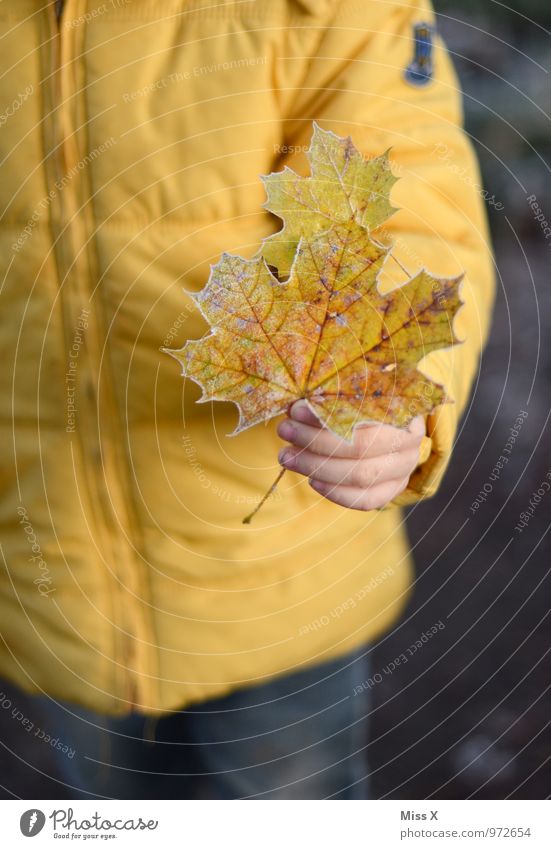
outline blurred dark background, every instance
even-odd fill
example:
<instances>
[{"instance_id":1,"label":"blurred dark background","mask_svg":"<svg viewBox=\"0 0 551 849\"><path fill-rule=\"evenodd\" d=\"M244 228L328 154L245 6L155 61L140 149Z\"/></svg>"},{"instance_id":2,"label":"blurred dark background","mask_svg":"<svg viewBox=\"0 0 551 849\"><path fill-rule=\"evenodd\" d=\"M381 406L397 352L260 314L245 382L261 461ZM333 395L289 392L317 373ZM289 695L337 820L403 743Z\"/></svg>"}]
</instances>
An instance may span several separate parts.
<instances>
[{"instance_id":1,"label":"blurred dark background","mask_svg":"<svg viewBox=\"0 0 551 849\"><path fill-rule=\"evenodd\" d=\"M432 502L411 509L407 520L417 566L416 590L402 622L375 649L372 668L378 682L372 685L374 702L368 751L373 775L373 796L389 798L545 798L551 795L551 545L550 541L551 493L542 496L522 533L514 529L551 467L551 442L548 425L551 402L551 349L548 328L551 324L551 238L546 238L526 198L535 195L545 217L551 220L550 164L551 160L551 5L548 0L524 0L518 12L492 0L436 0L440 31L447 41L464 88L466 124L481 160L496 255L499 292L490 343L482 361L476 392L457 441L455 459L439 494ZM67 791L53 779L52 751L48 745L33 746L31 769L26 761L33 740L7 710L0 710L1 798L63 798ZM439 620L446 626L390 673L393 662ZM526 414L505 466L490 478L521 411ZM40 706L18 696L18 706L40 725ZM474 513L470 506L489 484L492 490Z\"/></svg>"},{"instance_id":2,"label":"blurred dark background","mask_svg":"<svg viewBox=\"0 0 551 849\"><path fill-rule=\"evenodd\" d=\"M551 4L546 0L523 0L516 11L493 0L436 0L440 29L450 49L463 86L466 125L480 159L486 189L498 271L498 297L490 342L482 361L478 383L444 485L435 500L409 510L408 527L415 554L418 580L404 621L376 647L373 670L383 678L372 686L375 704L369 749L375 796L389 798L546 798L551 796L551 556L551 493L532 499L551 469L549 418L551 406L551 348L548 329L551 324L551 238L546 238L527 199L534 194L545 218L551 221L551 82ZM440 619L446 625L407 661L389 673L383 670ZM492 474L521 410L528 413L504 466ZM520 533L515 528L522 512L534 513ZM473 513L471 506L486 484L486 498Z\"/></svg>"}]
</instances>

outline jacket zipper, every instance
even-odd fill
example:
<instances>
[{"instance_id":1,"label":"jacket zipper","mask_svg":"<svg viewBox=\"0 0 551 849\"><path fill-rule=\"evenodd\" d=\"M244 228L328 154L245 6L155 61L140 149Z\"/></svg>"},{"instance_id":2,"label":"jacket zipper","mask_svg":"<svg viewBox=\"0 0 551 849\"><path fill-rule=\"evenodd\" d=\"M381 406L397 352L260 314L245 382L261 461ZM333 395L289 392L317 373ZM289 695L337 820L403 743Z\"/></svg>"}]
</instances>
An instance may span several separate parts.
<instances>
[{"instance_id":1,"label":"jacket zipper","mask_svg":"<svg viewBox=\"0 0 551 849\"><path fill-rule=\"evenodd\" d=\"M114 660L122 678L122 690L130 707L137 703L137 693L135 676L128 666L133 657L131 634L131 622L128 616L128 606L123 594L128 584L129 570L122 569L122 564L128 561L128 554L115 545L115 540L120 540L122 533L116 522L108 492L104 486L98 466L101 458L104 468L113 449L106 452L94 423L99 399L99 386L95 375L99 375L99 363L95 369L92 363L93 350L99 351L99 328L92 308L86 332L86 366L79 362L79 407L89 409L80 413L77 426L79 435L92 508L98 514L97 529L103 537L103 550L110 555L110 566L114 571L118 569L121 588L111 596L114 604L114 622L121 630L116 630L119 647ZM86 250L82 239L77 252L76 233L82 212L78 210L78 201L68 205L68 197L75 201L70 184L55 192L52 201L52 213L57 205L58 221L53 221L55 241L54 251L61 289L60 300L63 309L66 344L74 333L82 308L90 304L90 292L80 285L80 292L76 291L77 279L82 283L89 278L89 267L84 271L74 270L78 255L80 264L86 261ZM69 170L71 146L76 154L76 141L69 134L64 110L68 108L69 96L63 89L61 73L69 74L71 69L62 67L65 56L65 43L60 16L70 7L72 0L54 0L49 2L47 11L49 24L52 62L50 73L51 94L50 115L52 138L51 150L56 189ZM117 474L109 461L110 470L102 470L114 488L117 484ZM85 384L82 373L86 367L87 371L86 392L82 388Z\"/></svg>"}]
</instances>

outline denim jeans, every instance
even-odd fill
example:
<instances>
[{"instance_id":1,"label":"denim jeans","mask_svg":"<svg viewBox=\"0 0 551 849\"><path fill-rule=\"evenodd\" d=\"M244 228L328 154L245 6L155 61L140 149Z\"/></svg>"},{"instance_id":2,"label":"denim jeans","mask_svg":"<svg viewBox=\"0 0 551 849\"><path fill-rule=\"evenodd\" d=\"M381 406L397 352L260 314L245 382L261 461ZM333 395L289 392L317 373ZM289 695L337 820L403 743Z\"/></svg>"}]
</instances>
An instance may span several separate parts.
<instances>
[{"instance_id":1,"label":"denim jeans","mask_svg":"<svg viewBox=\"0 0 551 849\"><path fill-rule=\"evenodd\" d=\"M355 695L354 689L369 677L368 647L352 654L215 699L157 718L134 714L121 718L106 717L68 704L41 698L52 731L75 751L72 758L58 752L58 770L69 798L161 799L364 799L368 798L366 747L370 705L368 687Z\"/></svg>"}]
</instances>

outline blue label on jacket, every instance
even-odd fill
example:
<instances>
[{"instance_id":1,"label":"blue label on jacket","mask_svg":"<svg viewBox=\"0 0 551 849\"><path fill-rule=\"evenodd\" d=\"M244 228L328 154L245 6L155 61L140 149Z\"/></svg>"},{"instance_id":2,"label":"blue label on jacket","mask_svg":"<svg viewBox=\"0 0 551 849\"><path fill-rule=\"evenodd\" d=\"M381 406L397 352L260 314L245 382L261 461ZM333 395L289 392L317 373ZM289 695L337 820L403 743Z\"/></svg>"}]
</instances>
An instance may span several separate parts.
<instances>
[{"instance_id":1,"label":"blue label on jacket","mask_svg":"<svg viewBox=\"0 0 551 849\"><path fill-rule=\"evenodd\" d=\"M430 24L424 23L418 23L413 28L413 33L415 44L413 61L410 63L405 72L405 77L408 82L420 86L425 85L432 79L433 71L433 47L432 36L433 30Z\"/></svg>"}]
</instances>

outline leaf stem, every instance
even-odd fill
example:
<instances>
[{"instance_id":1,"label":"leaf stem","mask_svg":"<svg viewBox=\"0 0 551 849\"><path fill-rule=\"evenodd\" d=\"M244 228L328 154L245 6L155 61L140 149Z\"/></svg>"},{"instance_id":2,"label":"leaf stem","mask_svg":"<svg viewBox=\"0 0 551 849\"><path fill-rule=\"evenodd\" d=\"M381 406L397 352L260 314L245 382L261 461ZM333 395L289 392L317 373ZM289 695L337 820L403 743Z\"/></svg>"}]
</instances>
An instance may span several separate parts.
<instances>
[{"instance_id":1,"label":"leaf stem","mask_svg":"<svg viewBox=\"0 0 551 849\"><path fill-rule=\"evenodd\" d=\"M272 495L286 470L283 466L275 480L270 487L263 497L250 514L245 517L242 521L245 524L250 524L253 518L260 509L267 499Z\"/></svg>"}]
</instances>

